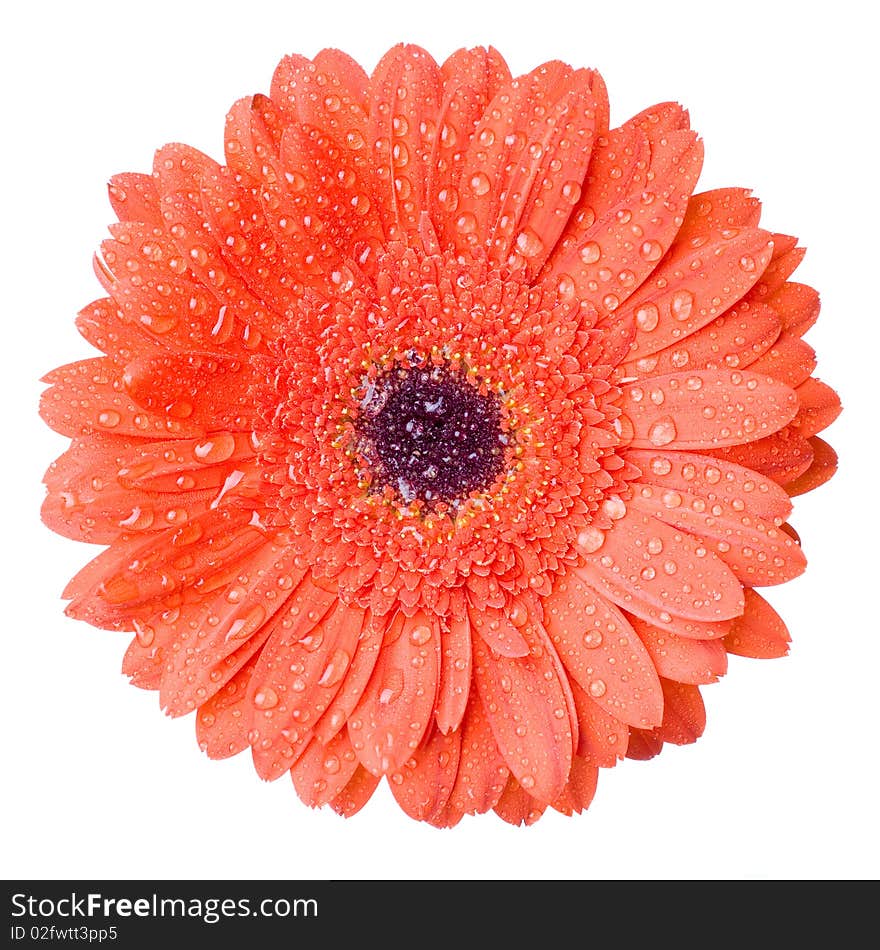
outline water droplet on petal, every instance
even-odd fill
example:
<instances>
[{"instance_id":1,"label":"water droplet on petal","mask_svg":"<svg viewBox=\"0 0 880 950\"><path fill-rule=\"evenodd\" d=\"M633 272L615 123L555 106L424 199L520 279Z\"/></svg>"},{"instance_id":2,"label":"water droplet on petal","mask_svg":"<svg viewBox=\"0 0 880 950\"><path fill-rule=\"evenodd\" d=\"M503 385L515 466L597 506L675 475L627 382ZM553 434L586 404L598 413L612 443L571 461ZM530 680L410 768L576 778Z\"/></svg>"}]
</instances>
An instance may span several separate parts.
<instances>
[{"instance_id":1,"label":"water droplet on petal","mask_svg":"<svg viewBox=\"0 0 880 950\"><path fill-rule=\"evenodd\" d=\"M674 441L677 435L676 427L673 419L667 416L660 419L653 423L648 434L648 438L653 445L660 446L666 445Z\"/></svg>"},{"instance_id":2,"label":"water droplet on petal","mask_svg":"<svg viewBox=\"0 0 880 950\"><path fill-rule=\"evenodd\" d=\"M604 544L605 538L604 532L593 526L587 526L580 531L577 536L577 545L582 552L588 554L597 551Z\"/></svg>"},{"instance_id":3,"label":"water droplet on petal","mask_svg":"<svg viewBox=\"0 0 880 950\"><path fill-rule=\"evenodd\" d=\"M596 263L601 256L601 250L599 246L596 242L587 242L580 250L579 254L583 263L588 264Z\"/></svg>"},{"instance_id":4,"label":"water droplet on petal","mask_svg":"<svg viewBox=\"0 0 880 950\"><path fill-rule=\"evenodd\" d=\"M279 700L277 693L271 687L265 686L258 689L254 696L254 705L260 709L269 709L274 707L278 704Z\"/></svg>"}]
</instances>

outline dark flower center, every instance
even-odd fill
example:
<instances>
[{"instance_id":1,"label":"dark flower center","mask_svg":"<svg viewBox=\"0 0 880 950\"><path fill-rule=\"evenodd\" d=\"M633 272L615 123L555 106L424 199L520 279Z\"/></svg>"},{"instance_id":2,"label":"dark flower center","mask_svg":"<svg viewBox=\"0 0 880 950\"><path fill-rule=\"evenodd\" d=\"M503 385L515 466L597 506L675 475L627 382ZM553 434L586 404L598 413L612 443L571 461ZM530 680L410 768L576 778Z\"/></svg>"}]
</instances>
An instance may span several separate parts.
<instances>
[{"instance_id":1,"label":"dark flower center","mask_svg":"<svg viewBox=\"0 0 880 950\"><path fill-rule=\"evenodd\" d=\"M507 438L501 427L501 409L498 397L493 394L483 394L459 372L440 367L394 368L369 384L361 404L356 426L360 439L359 450L369 463L373 491L389 485L407 504L419 498L430 508L441 502L454 506L472 492L487 488L502 469Z\"/></svg>"}]
</instances>

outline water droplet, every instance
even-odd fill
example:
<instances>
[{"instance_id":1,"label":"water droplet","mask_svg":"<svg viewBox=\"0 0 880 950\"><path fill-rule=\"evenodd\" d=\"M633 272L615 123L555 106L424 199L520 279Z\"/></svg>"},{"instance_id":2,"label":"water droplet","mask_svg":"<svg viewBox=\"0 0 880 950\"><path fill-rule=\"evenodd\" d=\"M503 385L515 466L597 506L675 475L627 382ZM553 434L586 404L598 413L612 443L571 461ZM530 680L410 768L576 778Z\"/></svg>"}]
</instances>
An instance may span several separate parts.
<instances>
[{"instance_id":1,"label":"water droplet","mask_svg":"<svg viewBox=\"0 0 880 950\"><path fill-rule=\"evenodd\" d=\"M523 256L527 258L535 257L543 251L544 245L541 239L533 229L527 227L517 236L516 243L516 247Z\"/></svg>"},{"instance_id":2,"label":"water droplet","mask_svg":"<svg viewBox=\"0 0 880 950\"><path fill-rule=\"evenodd\" d=\"M690 291L682 290L677 292L672 296L671 307L671 311L674 318L680 321L685 321L690 318L694 303L694 296Z\"/></svg>"},{"instance_id":3,"label":"water droplet","mask_svg":"<svg viewBox=\"0 0 880 950\"><path fill-rule=\"evenodd\" d=\"M588 264L596 263L601 256L601 250L599 246L596 242L587 242L580 250L579 254L583 263Z\"/></svg>"},{"instance_id":4,"label":"water droplet","mask_svg":"<svg viewBox=\"0 0 880 950\"><path fill-rule=\"evenodd\" d=\"M605 693L607 688L605 682L600 679L595 679L589 685L589 694L595 698L601 698Z\"/></svg>"},{"instance_id":5,"label":"water droplet","mask_svg":"<svg viewBox=\"0 0 880 950\"><path fill-rule=\"evenodd\" d=\"M597 528L591 525L584 528L577 534L577 545L582 552L588 554L597 551L604 544L605 536L604 532Z\"/></svg>"},{"instance_id":6,"label":"water droplet","mask_svg":"<svg viewBox=\"0 0 880 950\"><path fill-rule=\"evenodd\" d=\"M648 540L646 547L649 553L653 555L659 554L663 549L663 541L658 537L653 537Z\"/></svg>"},{"instance_id":7,"label":"water droplet","mask_svg":"<svg viewBox=\"0 0 880 950\"><path fill-rule=\"evenodd\" d=\"M233 436L227 433L220 433L194 445L193 452L196 459L204 464L211 464L224 461L231 457L235 449L235 440Z\"/></svg>"},{"instance_id":8,"label":"water droplet","mask_svg":"<svg viewBox=\"0 0 880 950\"><path fill-rule=\"evenodd\" d=\"M598 630L588 630L583 637L583 641L586 648L593 649L597 648L602 645L603 639L602 633Z\"/></svg>"},{"instance_id":9,"label":"water droplet","mask_svg":"<svg viewBox=\"0 0 880 950\"><path fill-rule=\"evenodd\" d=\"M582 190L580 184L575 181L567 181L562 185L561 193L564 200L568 203L573 206L577 204L581 198Z\"/></svg>"},{"instance_id":10,"label":"water droplet","mask_svg":"<svg viewBox=\"0 0 880 950\"><path fill-rule=\"evenodd\" d=\"M119 425L121 418L120 414L114 410L103 410L98 416L97 420L100 425L106 428L113 428Z\"/></svg>"},{"instance_id":11,"label":"water droplet","mask_svg":"<svg viewBox=\"0 0 880 950\"><path fill-rule=\"evenodd\" d=\"M350 663L350 657L348 653L340 649L335 651L318 681L318 685L328 687L336 685L342 678Z\"/></svg>"},{"instance_id":12,"label":"water droplet","mask_svg":"<svg viewBox=\"0 0 880 950\"><path fill-rule=\"evenodd\" d=\"M464 212L456 218L455 225L458 231L463 234L472 234L477 230L478 224L475 215L469 212Z\"/></svg>"},{"instance_id":13,"label":"water droplet","mask_svg":"<svg viewBox=\"0 0 880 950\"><path fill-rule=\"evenodd\" d=\"M647 304L637 310L636 315L636 323L638 328L644 332L650 332L656 328L659 322L659 311L656 305L652 304Z\"/></svg>"},{"instance_id":14,"label":"water droplet","mask_svg":"<svg viewBox=\"0 0 880 950\"><path fill-rule=\"evenodd\" d=\"M254 696L254 705L260 709L270 709L276 706L279 702L279 698L275 690L267 686L263 686L258 689Z\"/></svg>"},{"instance_id":15,"label":"water droplet","mask_svg":"<svg viewBox=\"0 0 880 950\"><path fill-rule=\"evenodd\" d=\"M418 625L411 630L410 637L411 642L416 645L425 645L431 638L432 632L430 627L426 625Z\"/></svg>"},{"instance_id":16,"label":"water droplet","mask_svg":"<svg viewBox=\"0 0 880 950\"><path fill-rule=\"evenodd\" d=\"M648 436L649 440L653 445L660 446L666 445L674 441L677 435L677 431L674 421L671 417L667 416L660 419L653 423L649 431Z\"/></svg>"},{"instance_id":17,"label":"water droplet","mask_svg":"<svg viewBox=\"0 0 880 950\"><path fill-rule=\"evenodd\" d=\"M656 456L651 461L651 468L654 473L661 476L668 474L671 470L672 466L669 459L661 456Z\"/></svg>"},{"instance_id":18,"label":"water droplet","mask_svg":"<svg viewBox=\"0 0 880 950\"><path fill-rule=\"evenodd\" d=\"M645 260L653 262L659 260L663 253L662 246L656 241L650 240L644 242L640 248L640 253Z\"/></svg>"},{"instance_id":19,"label":"water droplet","mask_svg":"<svg viewBox=\"0 0 880 950\"><path fill-rule=\"evenodd\" d=\"M487 175L479 171L471 177L470 184L473 194L478 197L487 194L491 188L491 183Z\"/></svg>"},{"instance_id":20,"label":"water droplet","mask_svg":"<svg viewBox=\"0 0 880 950\"><path fill-rule=\"evenodd\" d=\"M611 520L618 520L624 517L627 510L625 502L618 495L613 495L604 500L602 506L603 511Z\"/></svg>"}]
</instances>

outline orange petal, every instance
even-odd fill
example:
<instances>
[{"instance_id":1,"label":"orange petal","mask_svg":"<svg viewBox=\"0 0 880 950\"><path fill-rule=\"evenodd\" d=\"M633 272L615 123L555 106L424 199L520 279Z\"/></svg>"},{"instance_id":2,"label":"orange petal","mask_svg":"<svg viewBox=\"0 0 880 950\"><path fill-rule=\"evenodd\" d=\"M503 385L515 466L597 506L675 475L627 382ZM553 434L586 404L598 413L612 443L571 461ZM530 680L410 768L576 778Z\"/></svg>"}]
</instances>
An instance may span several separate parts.
<instances>
[{"instance_id":1,"label":"orange petal","mask_svg":"<svg viewBox=\"0 0 880 950\"><path fill-rule=\"evenodd\" d=\"M316 739L312 739L303 753L290 770L293 783L299 798L309 807L320 807L337 798L360 766L345 730L335 736L325 745Z\"/></svg>"},{"instance_id":2,"label":"orange petal","mask_svg":"<svg viewBox=\"0 0 880 950\"><path fill-rule=\"evenodd\" d=\"M343 728L362 695L369 681L379 657L383 636L387 627L388 617L373 617L368 611L365 615L361 628L358 632L357 643L352 660L340 684L338 691L326 710L313 725L313 732L318 739L325 744Z\"/></svg>"},{"instance_id":3,"label":"orange petal","mask_svg":"<svg viewBox=\"0 0 880 950\"><path fill-rule=\"evenodd\" d=\"M629 732L627 725L605 710L584 690L575 681L571 684L577 711L579 727L579 741L576 755L600 767L611 768L625 755Z\"/></svg>"},{"instance_id":4,"label":"orange petal","mask_svg":"<svg viewBox=\"0 0 880 950\"><path fill-rule=\"evenodd\" d=\"M527 793L515 778L511 775L500 797L493 810L507 823L517 826L534 824L548 807L548 803L537 799Z\"/></svg>"},{"instance_id":5,"label":"orange petal","mask_svg":"<svg viewBox=\"0 0 880 950\"><path fill-rule=\"evenodd\" d=\"M662 714L662 699L658 677L647 651L620 610L606 600L573 572L557 577L553 591L544 601L544 623L559 655L574 680L608 713L625 723L646 727L659 724Z\"/></svg>"},{"instance_id":6,"label":"orange petal","mask_svg":"<svg viewBox=\"0 0 880 950\"><path fill-rule=\"evenodd\" d=\"M701 243L695 247L691 241L673 244L668 253L649 278L626 302L625 313L635 318L637 332L631 359L650 355L681 340L710 322L734 304L750 289L770 261L772 246L769 234L761 229L749 228L732 232L724 231L699 239Z\"/></svg>"},{"instance_id":7,"label":"orange petal","mask_svg":"<svg viewBox=\"0 0 880 950\"><path fill-rule=\"evenodd\" d=\"M700 539L724 561L742 583L751 586L780 584L799 576L806 568L806 559L801 549L786 532L777 527L777 521L764 521L749 509L745 496L725 497L725 491L701 495L642 484L629 503L658 520L687 532Z\"/></svg>"},{"instance_id":8,"label":"orange petal","mask_svg":"<svg viewBox=\"0 0 880 950\"><path fill-rule=\"evenodd\" d=\"M677 235L677 241L682 243L695 237L725 230L757 227L760 219L761 209L760 200L751 196L749 189L739 188L720 188L692 195L688 203L684 221Z\"/></svg>"},{"instance_id":9,"label":"orange petal","mask_svg":"<svg viewBox=\"0 0 880 950\"><path fill-rule=\"evenodd\" d=\"M574 571L588 584L628 611L658 625L671 614L696 620L713 621L726 619L739 615L743 608L742 587L728 568L696 539L667 525L631 505L623 517L613 522L612 528L605 533L600 548L585 555L585 564Z\"/></svg>"},{"instance_id":10,"label":"orange petal","mask_svg":"<svg viewBox=\"0 0 880 950\"><path fill-rule=\"evenodd\" d=\"M509 771L495 741L486 713L476 692L472 690L461 729L461 741L457 775L445 809L447 823L454 823L460 815L484 813L494 807L506 786Z\"/></svg>"},{"instance_id":11,"label":"orange petal","mask_svg":"<svg viewBox=\"0 0 880 950\"><path fill-rule=\"evenodd\" d=\"M410 618L400 614L392 621L376 666L359 702L348 721L349 737L361 763L374 775L380 775L399 769L419 745L433 714L439 677L441 644L439 628L435 619L419 611Z\"/></svg>"},{"instance_id":12,"label":"orange petal","mask_svg":"<svg viewBox=\"0 0 880 950\"><path fill-rule=\"evenodd\" d=\"M360 765L359 765L351 778L340 793L329 803L331 808L341 816L346 818L351 817L363 808L372 795L379 783L379 777L373 775Z\"/></svg>"},{"instance_id":13,"label":"orange petal","mask_svg":"<svg viewBox=\"0 0 880 950\"><path fill-rule=\"evenodd\" d=\"M810 377L817 364L816 355L812 347L796 336L784 333L769 349L750 365L750 371L768 375L793 388L798 386Z\"/></svg>"},{"instance_id":14,"label":"orange petal","mask_svg":"<svg viewBox=\"0 0 880 950\"><path fill-rule=\"evenodd\" d=\"M553 659L553 648L548 641L542 645L540 636L533 627L524 627L522 631L531 645L530 655L511 659L494 653L480 637L473 640L474 679L498 746L509 768L527 791L544 801L554 800L564 787L571 763L573 734L569 710L569 701Z\"/></svg>"},{"instance_id":15,"label":"orange petal","mask_svg":"<svg viewBox=\"0 0 880 950\"><path fill-rule=\"evenodd\" d=\"M814 436L809 439L809 443L813 451L813 460L808 469L795 479L785 484L785 490L793 497L813 490L828 481L838 469L838 459L835 450L818 436Z\"/></svg>"},{"instance_id":16,"label":"orange petal","mask_svg":"<svg viewBox=\"0 0 880 950\"><path fill-rule=\"evenodd\" d=\"M621 407L635 429L631 444L634 448L705 449L754 441L775 432L793 419L798 410L798 401L794 391L774 379L749 372L714 370L696 370L690 373L666 374L623 386Z\"/></svg>"},{"instance_id":17,"label":"orange petal","mask_svg":"<svg viewBox=\"0 0 880 950\"><path fill-rule=\"evenodd\" d=\"M108 190L111 205L119 220L143 222L153 227L162 227L162 221L159 205L159 199L153 178L148 175L133 173L122 173L113 176L110 180Z\"/></svg>"},{"instance_id":18,"label":"orange petal","mask_svg":"<svg viewBox=\"0 0 880 950\"><path fill-rule=\"evenodd\" d=\"M640 297L639 286L657 266L678 229L681 214L698 175L702 159L702 146L691 131L680 131L651 144L651 170L654 175L648 191L642 189L630 194L611 208L589 228L579 228L578 245L569 247L566 237L566 252L554 256L550 270L555 275L566 275L574 282L579 298L588 300L601 316L616 311L615 317L629 322L632 318L629 300ZM634 232L640 235L636 241Z\"/></svg>"},{"instance_id":19,"label":"orange petal","mask_svg":"<svg viewBox=\"0 0 880 950\"><path fill-rule=\"evenodd\" d=\"M44 378L51 385L42 394L40 400L40 415L51 428L65 436L72 437L94 433L108 433L123 436L162 438L199 436L202 431L200 426L183 418L177 418L145 409L126 392L121 383L121 371L111 360L105 357L98 357L77 362L55 369Z\"/></svg>"},{"instance_id":20,"label":"orange petal","mask_svg":"<svg viewBox=\"0 0 880 950\"><path fill-rule=\"evenodd\" d=\"M709 369L744 368L755 362L779 337L781 326L779 317L770 305L740 300L735 306L680 341L650 355L626 361L620 368L625 376L645 380L653 376L689 369Z\"/></svg>"},{"instance_id":21,"label":"orange petal","mask_svg":"<svg viewBox=\"0 0 880 950\"><path fill-rule=\"evenodd\" d=\"M818 292L810 286L794 282L787 282L766 301L778 315L782 323L782 327L785 332L801 336L812 327L818 318L821 306Z\"/></svg>"},{"instance_id":22,"label":"orange petal","mask_svg":"<svg viewBox=\"0 0 880 950\"><path fill-rule=\"evenodd\" d=\"M656 731L661 741L679 745L691 744L704 733L706 721L705 707L698 686L663 679L664 709L663 721Z\"/></svg>"},{"instance_id":23,"label":"orange petal","mask_svg":"<svg viewBox=\"0 0 880 950\"><path fill-rule=\"evenodd\" d=\"M789 425L775 433L751 443L731 446L720 449L705 448L702 453L737 464L762 474L779 484L784 485L796 478L808 469L813 459L813 452L809 442L799 432Z\"/></svg>"},{"instance_id":24,"label":"orange petal","mask_svg":"<svg viewBox=\"0 0 880 950\"><path fill-rule=\"evenodd\" d=\"M457 731L445 735L437 729L433 729L430 735L399 770L390 773L388 780L393 796L405 813L416 820L442 825L445 806L451 794L458 769L461 740L461 733Z\"/></svg>"},{"instance_id":25,"label":"orange petal","mask_svg":"<svg viewBox=\"0 0 880 950\"><path fill-rule=\"evenodd\" d=\"M384 55L371 75L371 99L366 133L376 171L377 195L388 240L417 241L421 213L428 210L426 186L430 179L434 140L440 132L437 121L441 103L441 79L438 66L429 53L417 46L399 44Z\"/></svg>"},{"instance_id":26,"label":"orange petal","mask_svg":"<svg viewBox=\"0 0 880 950\"><path fill-rule=\"evenodd\" d=\"M436 705L435 719L441 732L446 733L458 729L462 722L468 702L472 670L471 629L469 621L465 618L457 619L453 617L447 621L448 629L441 631L442 650L440 680Z\"/></svg>"},{"instance_id":27,"label":"orange petal","mask_svg":"<svg viewBox=\"0 0 880 950\"><path fill-rule=\"evenodd\" d=\"M123 376L125 390L139 406L157 413L164 411L170 421L183 420L189 428L204 431L210 429L234 432L251 431L259 425L259 415L254 405L251 386L256 380L256 372L242 361L202 356L198 354L183 355L169 354L142 357L127 364Z\"/></svg>"},{"instance_id":28,"label":"orange petal","mask_svg":"<svg viewBox=\"0 0 880 950\"><path fill-rule=\"evenodd\" d=\"M291 767L304 750L312 733L313 723L326 709L338 690L340 682L349 664L363 619L363 612L340 605L336 602L337 591L319 589L307 577L297 590L298 597L291 597L290 606L280 613L273 624L272 634L263 650L250 686L253 758L256 770L264 779L272 780Z\"/></svg>"},{"instance_id":29,"label":"orange petal","mask_svg":"<svg viewBox=\"0 0 880 950\"><path fill-rule=\"evenodd\" d=\"M715 682L727 672L727 653L723 640L702 640L680 637L652 626L637 618L633 618L633 627L650 655L660 677L670 680L697 685Z\"/></svg>"},{"instance_id":30,"label":"orange petal","mask_svg":"<svg viewBox=\"0 0 880 950\"><path fill-rule=\"evenodd\" d=\"M471 630L477 633L494 652L506 657L525 657L529 651L528 644L522 634L503 611L489 607L476 608L469 604L468 614Z\"/></svg>"},{"instance_id":31,"label":"orange petal","mask_svg":"<svg viewBox=\"0 0 880 950\"><path fill-rule=\"evenodd\" d=\"M796 392L799 403L799 409L796 417L792 422L792 426L803 438L808 439L822 431L834 422L842 410L839 396L830 386L815 378L810 378L799 386Z\"/></svg>"},{"instance_id":32,"label":"orange petal","mask_svg":"<svg viewBox=\"0 0 880 950\"><path fill-rule=\"evenodd\" d=\"M742 616L734 620L729 633L722 642L729 653L760 659L781 657L788 654L791 637L784 622L766 600L753 590L747 589L745 593L745 609Z\"/></svg>"},{"instance_id":33,"label":"orange petal","mask_svg":"<svg viewBox=\"0 0 880 950\"><path fill-rule=\"evenodd\" d=\"M551 805L553 809L567 815L575 813L580 814L588 808L592 801L596 791L598 779L598 767L587 759L576 755L573 761L568 783L563 792Z\"/></svg>"},{"instance_id":34,"label":"orange petal","mask_svg":"<svg viewBox=\"0 0 880 950\"><path fill-rule=\"evenodd\" d=\"M247 702L249 682L258 659L258 654L253 654L219 691L200 707L196 719L196 731L200 748L212 759L223 759L239 753L249 746L248 734L250 727L250 717Z\"/></svg>"}]
</instances>

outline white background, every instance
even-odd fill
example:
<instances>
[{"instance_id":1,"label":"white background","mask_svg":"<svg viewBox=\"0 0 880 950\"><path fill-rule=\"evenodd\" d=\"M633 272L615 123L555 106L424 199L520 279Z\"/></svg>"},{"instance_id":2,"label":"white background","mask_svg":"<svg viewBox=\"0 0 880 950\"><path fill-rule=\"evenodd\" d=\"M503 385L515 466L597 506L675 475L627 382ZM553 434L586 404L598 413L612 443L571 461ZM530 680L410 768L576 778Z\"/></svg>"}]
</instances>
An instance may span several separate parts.
<instances>
[{"instance_id":1,"label":"white background","mask_svg":"<svg viewBox=\"0 0 880 950\"><path fill-rule=\"evenodd\" d=\"M3 338L2 591L2 874L3 878L268 879L849 879L878 877L878 496L878 235L876 35L862 3L561 2L341 2L17 3L5 16L1 64L4 100L0 221ZM247 756L212 763L197 749L192 718L172 721L160 714L156 694L133 689L119 671L127 638L65 619L59 593L91 549L51 534L39 521L42 471L66 447L35 415L44 371L93 353L73 329L75 311L101 294L89 261L112 216L104 184L118 170L149 171L153 150L168 141L185 141L221 158L224 112L237 97L268 89L273 66L284 54L336 46L353 54L369 71L388 47L402 40L421 44L440 61L459 46L495 45L518 73L551 58L600 69L609 87L614 124L656 101L679 99L706 143L706 160L699 188L747 185L763 200L766 227L798 235L809 252L795 277L821 289L824 313L807 338L819 353L818 375L840 391L846 412L825 435L840 452L841 470L831 483L796 501L794 518L810 562L806 576L768 594L794 634L790 657L763 662L732 658L727 678L703 690L709 726L699 743L604 771L591 809L574 819L548 812L533 828L512 828L490 813L441 832L406 818L384 790L350 821L300 804L287 778L268 785L257 779Z\"/></svg>"}]
</instances>

